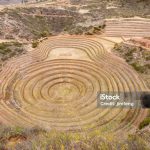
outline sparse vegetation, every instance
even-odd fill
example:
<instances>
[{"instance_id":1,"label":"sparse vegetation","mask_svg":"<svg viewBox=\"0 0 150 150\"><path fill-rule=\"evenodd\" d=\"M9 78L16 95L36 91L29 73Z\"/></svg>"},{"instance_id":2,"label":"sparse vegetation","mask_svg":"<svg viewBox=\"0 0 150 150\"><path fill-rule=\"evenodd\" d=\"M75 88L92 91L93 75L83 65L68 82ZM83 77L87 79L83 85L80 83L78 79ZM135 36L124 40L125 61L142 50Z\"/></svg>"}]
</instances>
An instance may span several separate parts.
<instances>
[{"instance_id":1,"label":"sparse vegetation","mask_svg":"<svg viewBox=\"0 0 150 150\"><path fill-rule=\"evenodd\" d=\"M122 149L126 147L126 150L129 150L136 147L143 149L148 149L148 148L145 142L142 138L137 135L129 135L128 139L124 141L117 141L115 135L111 141L109 135L108 136L107 134L108 138L103 138L103 135L99 134L98 136L93 137L89 134L76 133L66 132L60 132L55 130L47 131L41 129L37 127L29 128L31 129L17 127L13 127L13 128L1 126L0 131L0 148L3 149L9 149L13 147L16 150L24 149L27 150L36 149L34 150L41 149L47 150L45 149L59 150L68 149L68 150L72 149L93 150L105 150L110 149L114 150L119 149L117 148ZM13 146L11 143L13 140Z\"/></svg>"},{"instance_id":2,"label":"sparse vegetation","mask_svg":"<svg viewBox=\"0 0 150 150\"><path fill-rule=\"evenodd\" d=\"M44 31L41 33L41 37L46 37L50 35L48 31Z\"/></svg>"},{"instance_id":3,"label":"sparse vegetation","mask_svg":"<svg viewBox=\"0 0 150 150\"><path fill-rule=\"evenodd\" d=\"M124 59L125 59L126 62L133 67L133 69L137 71L142 77L146 84L147 84L148 88L150 88L150 81L149 77L150 71L150 66L149 62L150 52L146 49L143 48L139 46L139 47L132 45L130 45L122 43L121 44L117 44L114 46L114 50L113 51L118 55Z\"/></svg>"},{"instance_id":4,"label":"sparse vegetation","mask_svg":"<svg viewBox=\"0 0 150 150\"><path fill-rule=\"evenodd\" d=\"M130 65L137 71L141 73L144 73L146 71L146 67L144 66L142 66L138 63L135 62Z\"/></svg>"},{"instance_id":5,"label":"sparse vegetation","mask_svg":"<svg viewBox=\"0 0 150 150\"><path fill-rule=\"evenodd\" d=\"M149 65L150 52L147 50L139 46L139 47L133 45L133 46L126 44L122 43L120 44L116 44L114 47L113 51L118 55L125 59L126 62L130 65L139 73L143 75L143 78L146 82L149 88L149 83L150 83L149 79L148 75L149 77L150 71L150 63Z\"/></svg>"},{"instance_id":6,"label":"sparse vegetation","mask_svg":"<svg viewBox=\"0 0 150 150\"><path fill-rule=\"evenodd\" d=\"M0 15L1 18L0 21L1 22L0 29L2 28L3 30L3 25L5 18L5 14L9 15L8 16L8 20L13 21L13 25L8 23L8 27L12 28L11 32L8 33L1 30L0 35L4 37L13 38L17 36L19 36L19 38L32 39L37 39L41 37L42 36L46 36L48 32L49 33L53 33L55 35L63 32L73 34L80 34L84 33L89 35L97 33L100 34L99 31L100 32L105 28L105 24L103 25L99 25L98 21L102 21L106 18L119 17L128 17L139 16L144 17L142 16L148 17L149 9L149 4L142 3L138 3L137 7L135 7L134 2L130 2L116 1L110 1L115 4L113 5L120 6L113 9L107 9L107 2L108 1L104 0L100 2L96 0L87 2L85 7L85 2L81 0L80 5L81 9L89 10L89 12L84 14L79 13L77 8L75 7L70 7L72 8L66 6L64 9L60 9L54 8L50 6L49 8L37 7L31 7L11 9L5 9ZM88 31L89 30L82 29L80 30L78 26L79 23L87 25L87 29L92 25L93 26L94 30L94 32L92 33ZM90 24L94 22L98 22L94 25ZM88 21L89 23L85 23ZM79 4L79 2L76 3Z\"/></svg>"},{"instance_id":7,"label":"sparse vegetation","mask_svg":"<svg viewBox=\"0 0 150 150\"><path fill-rule=\"evenodd\" d=\"M4 61L10 58L18 55L23 53L24 51L25 53L25 49L23 48L23 44L18 42L2 42L4 43L0 43L0 60L3 61Z\"/></svg>"},{"instance_id":8,"label":"sparse vegetation","mask_svg":"<svg viewBox=\"0 0 150 150\"><path fill-rule=\"evenodd\" d=\"M39 42L37 41L33 41L32 44L32 48L36 48L38 46Z\"/></svg>"},{"instance_id":9,"label":"sparse vegetation","mask_svg":"<svg viewBox=\"0 0 150 150\"><path fill-rule=\"evenodd\" d=\"M150 123L150 117L145 118L141 123L140 122L139 129L141 129L149 125Z\"/></svg>"},{"instance_id":10,"label":"sparse vegetation","mask_svg":"<svg viewBox=\"0 0 150 150\"><path fill-rule=\"evenodd\" d=\"M4 20L4 14L7 14L9 19L12 20L13 20L14 24L12 25L10 25L12 29L12 31L6 34L3 30L1 34L7 36L7 37L14 36L12 37L19 36L19 38L32 39L37 39L51 35L52 33L57 34L61 33L66 28L69 26L70 29L74 28L76 23L80 21L82 17L82 16L77 13L78 12L73 12L69 10L64 10L56 9L51 7L47 9L47 8L40 7L38 8L24 8L8 9L3 12L0 22L3 22ZM0 28L2 28L1 25Z\"/></svg>"}]
</instances>

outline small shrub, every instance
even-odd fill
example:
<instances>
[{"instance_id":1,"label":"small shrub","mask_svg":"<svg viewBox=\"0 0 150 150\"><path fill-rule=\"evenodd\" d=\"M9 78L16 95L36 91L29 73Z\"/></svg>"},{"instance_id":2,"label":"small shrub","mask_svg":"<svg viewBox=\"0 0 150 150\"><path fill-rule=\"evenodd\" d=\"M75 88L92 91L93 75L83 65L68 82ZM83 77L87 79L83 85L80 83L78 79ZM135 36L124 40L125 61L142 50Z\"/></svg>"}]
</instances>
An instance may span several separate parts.
<instances>
[{"instance_id":1,"label":"small shrub","mask_svg":"<svg viewBox=\"0 0 150 150\"><path fill-rule=\"evenodd\" d=\"M146 61L150 61L150 56L146 56Z\"/></svg>"},{"instance_id":2,"label":"small shrub","mask_svg":"<svg viewBox=\"0 0 150 150\"><path fill-rule=\"evenodd\" d=\"M50 34L49 33L48 31L44 31L41 33L41 37L46 37Z\"/></svg>"},{"instance_id":3,"label":"small shrub","mask_svg":"<svg viewBox=\"0 0 150 150\"><path fill-rule=\"evenodd\" d=\"M88 35L92 35L94 34L90 32L88 32L84 34Z\"/></svg>"},{"instance_id":4,"label":"small shrub","mask_svg":"<svg viewBox=\"0 0 150 150\"><path fill-rule=\"evenodd\" d=\"M17 127L12 128L11 132L10 130L11 136L16 135L20 135L24 134L24 129L20 127L19 127L15 126Z\"/></svg>"},{"instance_id":5,"label":"small shrub","mask_svg":"<svg viewBox=\"0 0 150 150\"><path fill-rule=\"evenodd\" d=\"M7 53L11 52L11 50L12 49L8 48L4 51Z\"/></svg>"},{"instance_id":6,"label":"small shrub","mask_svg":"<svg viewBox=\"0 0 150 150\"><path fill-rule=\"evenodd\" d=\"M32 41L32 48L36 48L38 45L38 41L34 41L33 43Z\"/></svg>"},{"instance_id":7,"label":"small shrub","mask_svg":"<svg viewBox=\"0 0 150 150\"><path fill-rule=\"evenodd\" d=\"M0 49L3 50L6 48L6 44L2 43L0 43Z\"/></svg>"},{"instance_id":8,"label":"small shrub","mask_svg":"<svg viewBox=\"0 0 150 150\"><path fill-rule=\"evenodd\" d=\"M118 43L115 43L114 48L116 51L120 51L121 49Z\"/></svg>"},{"instance_id":9,"label":"small shrub","mask_svg":"<svg viewBox=\"0 0 150 150\"><path fill-rule=\"evenodd\" d=\"M139 124L139 129L145 128L144 127L149 125L150 123L150 117L146 118Z\"/></svg>"},{"instance_id":10,"label":"small shrub","mask_svg":"<svg viewBox=\"0 0 150 150\"><path fill-rule=\"evenodd\" d=\"M137 71L141 73L144 73L144 69L145 71L144 66L141 66L137 63L133 63L131 64L133 68Z\"/></svg>"},{"instance_id":11,"label":"small shrub","mask_svg":"<svg viewBox=\"0 0 150 150\"><path fill-rule=\"evenodd\" d=\"M102 29L98 27L94 27L94 32L95 30L99 31Z\"/></svg>"}]
</instances>

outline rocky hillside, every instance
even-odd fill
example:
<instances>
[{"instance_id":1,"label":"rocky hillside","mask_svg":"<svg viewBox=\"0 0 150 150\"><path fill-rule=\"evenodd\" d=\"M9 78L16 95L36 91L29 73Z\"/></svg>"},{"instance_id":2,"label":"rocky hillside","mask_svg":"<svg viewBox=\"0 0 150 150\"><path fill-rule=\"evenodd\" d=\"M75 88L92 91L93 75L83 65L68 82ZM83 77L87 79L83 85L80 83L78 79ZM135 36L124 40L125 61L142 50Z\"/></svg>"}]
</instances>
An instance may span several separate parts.
<instances>
[{"instance_id":1,"label":"rocky hillside","mask_svg":"<svg viewBox=\"0 0 150 150\"><path fill-rule=\"evenodd\" d=\"M3 38L9 39L14 38L22 38L29 39L38 38L44 36L49 35L53 33L55 34L64 31L64 29L73 27L76 23L82 19L83 20L82 16L74 12L73 12L66 10L59 10L51 8L47 9L41 8L31 8L25 9L27 8L20 8L22 9L16 8L18 9L6 9L2 12L0 14L0 32L1 30L0 37Z\"/></svg>"},{"instance_id":2,"label":"rocky hillside","mask_svg":"<svg viewBox=\"0 0 150 150\"><path fill-rule=\"evenodd\" d=\"M15 57L21 54L26 53L26 49L25 49L23 44L18 42L4 42L0 43L0 68L4 62L13 57Z\"/></svg>"},{"instance_id":3,"label":"rocky hillside","mask_svg":"<svg viewBox=\"0 0 150 150\"><path fill-rule=\"evenodd\" d=\"M136 16L145 17L149 17L150 13L149 10L150 4L145 1L136 1L128 2L124 3L124 1L118 0L109 1L105 0L101 1L97 0L89 0L87 1L83 0L73 1L75 0L70 0L62 2L58 0L53 1L53 4L51 1L47 2L38 3L38 8L36 2L32 7L29 5L22 5L22 7L16 8L11 9L10 7L5 9L0 12L0 38L12 39L13 38L18 39L18 38L30 40L30 39L34 39L49 35L54 34L54 35L62 33L77 34L90 34L97 33L94 28L95 26L99 31L104 26L104 19L108 18L121 17L131 17Z\"/></svg>"},{"instance_id":4,"label":"rocky hillside","mask_svg":"<svg viewBox=\"0 0 150 150\"><path fill-rule=\"evenodd\" d=\"M113 50L115 53L121 57L138 72L146 82L150 89L150 80L149 76L150 72L150 51L147 49L139 45L135 45L134 46L135 42L134 40L131 40L126 43L116 44Z\"/></svg>"}]
</instances>

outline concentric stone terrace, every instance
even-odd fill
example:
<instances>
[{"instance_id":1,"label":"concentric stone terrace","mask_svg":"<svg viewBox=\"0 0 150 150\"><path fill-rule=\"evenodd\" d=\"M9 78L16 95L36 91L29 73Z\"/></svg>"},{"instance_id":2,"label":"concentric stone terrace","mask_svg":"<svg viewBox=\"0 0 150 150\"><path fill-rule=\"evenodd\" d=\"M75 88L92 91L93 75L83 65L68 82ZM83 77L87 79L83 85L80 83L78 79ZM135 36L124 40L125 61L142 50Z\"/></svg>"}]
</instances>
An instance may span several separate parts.
<instances>
[{"instance_id":1,"label":"concentric stone terrace","mask_svg":"<svg viewBox=\"0 0 150 150\"><path fill-rule=\"evenodd\" d=\"M116 36L133 37L149 37L150 35L150 19L142 18L122 18L118 19L107 19L106 22L106 26L105 33L107 36L111 36L118 37Z\"/></svg>"},{"instance_id":2,"label":"concentric stone terrace","mask_svg":"<svg viewBox=\"0 0 150 150\"><path fill-rule=\"evenodd\" d=\"M0 108L1 120L5 123L13 125L19 125L27 127L38 126L48 129L52 129L77 131L92 130L97 129L105 131L116 131L123 128L129 130L131 126L137 125L140 119L146 116L146 110L135 108L137 109L121 108L115 108L109 109L97 108L97 92L116 91L143 91L147 90L147 87L137 74L124 62L106 50L100 41L94 37L70 36L64 36L62 37L56 37L50 38L39 45L39 47L35 50L18 58L12 60L5 65L0 75L1 81L2 81L0 87L1 97ZM53 53L58 55L55 57L51 57Z\"/></svg>"}]
</instances>

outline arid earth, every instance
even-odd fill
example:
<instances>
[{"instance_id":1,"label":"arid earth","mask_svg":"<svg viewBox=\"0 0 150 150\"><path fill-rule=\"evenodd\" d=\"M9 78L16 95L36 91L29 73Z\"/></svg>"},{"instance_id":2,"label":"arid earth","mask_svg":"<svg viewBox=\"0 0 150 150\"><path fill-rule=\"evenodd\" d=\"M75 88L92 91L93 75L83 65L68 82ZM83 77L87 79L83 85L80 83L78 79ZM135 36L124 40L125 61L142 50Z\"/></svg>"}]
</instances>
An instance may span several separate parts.
<instances>
[{"instance_id":1,"label":"arid earth","mask_svg":"<svg viewBox=\"0 0 150 150\"><path fill-rule=\"evenodd\" d=\"M140 107L136 108L101 108L97 106L97 93L109 92L129 92L127 93L149 92L150 74L150 22L148 5L147 1L143 2L137 2L137 9L135 6L131 9L128 2L116 1L111 2L103 1L99 3L95 0L86 2L83 0L76 1L72 0L66 0L62 1L29 2L24 4L2 5L0 15L0 55L1 61L0 84L0 149L5 150L23 149L28 150L33 149L72 150L70 149L81 150L91 150L108 149L147 150L150 146L150 109ZM140 101L137 102L141 106ZM99 11L102 14L98 15Z\"/></svg>"}]
</instances>

